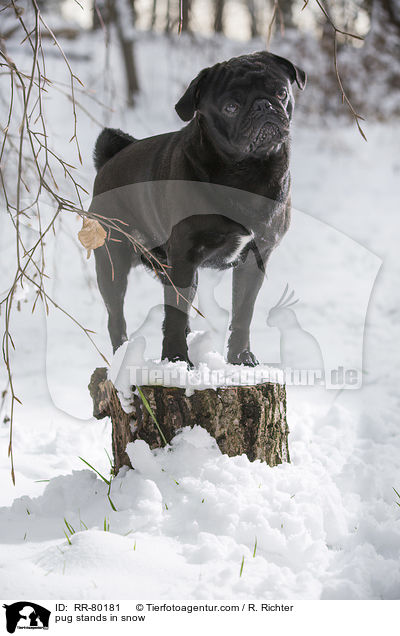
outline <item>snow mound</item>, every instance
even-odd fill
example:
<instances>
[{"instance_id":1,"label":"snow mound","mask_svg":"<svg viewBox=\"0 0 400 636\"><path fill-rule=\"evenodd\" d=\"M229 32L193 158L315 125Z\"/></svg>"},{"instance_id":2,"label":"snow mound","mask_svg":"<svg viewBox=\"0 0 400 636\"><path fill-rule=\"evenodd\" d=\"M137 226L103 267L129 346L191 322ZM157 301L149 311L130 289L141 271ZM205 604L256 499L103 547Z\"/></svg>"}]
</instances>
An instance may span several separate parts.
<instances>
[{"instance_id":1,"label":"snow mound","mask_svg":"<svg viewBox=\"0 0 400 636\"><path fill-rule=\"evenodd\" d=\"M305 452L297 457L298 465L284 464L272 469L260 461L250 462L245 455L232 458L221 454L213 438L202 427L184 428L166 448L151 451L143 440L129 444L127 450L134 469L123 468L112 482L110 497L117 511L112 510L107 497L108 485L88 469L52 479L41 497L21 497L9 508L0 508L0 523L3 547L0 559L0 567L13 573L3 584L4 598L16 597L34 588L45 598L135 598L314 598L360 598L377 595L377 590L386 590L386 598L394 598L399 580L395 549L400 543L400 528L389 523L378 530L387 542L385 556L379 555L368 541L370 534L378 531L377 527L364 528L364 544L358 545L351 515L323 456L310 462ZM328 419L320 424L326 435L333 422ZM239 576L243 556L244 572Z\"/></svg>"},{"instance_id":2,"label":"snow mound","mask_svg":"<svg viewBox=\"0 0 400 636\"><path fill-rule=\"evenodd\" d=\"M185 361L171 362L164 360L150 360L144 358L146 343L143 337L139 336L121 345L114 355L108 374L109 378L117 389L121 404L125 411L129 413L133 410L132 403L132 387L143 385L160 385L184 388L187 396L192 395L195 390L215 389L221 387L244 385L252 385L267 382L279 382L279 370L269 365L260 365L256 367L228 364L220 353L209 349L210 340L206 331L190 333L188 339L189 357L196 366L190 370Z\"/></svg>"}]
</instances>

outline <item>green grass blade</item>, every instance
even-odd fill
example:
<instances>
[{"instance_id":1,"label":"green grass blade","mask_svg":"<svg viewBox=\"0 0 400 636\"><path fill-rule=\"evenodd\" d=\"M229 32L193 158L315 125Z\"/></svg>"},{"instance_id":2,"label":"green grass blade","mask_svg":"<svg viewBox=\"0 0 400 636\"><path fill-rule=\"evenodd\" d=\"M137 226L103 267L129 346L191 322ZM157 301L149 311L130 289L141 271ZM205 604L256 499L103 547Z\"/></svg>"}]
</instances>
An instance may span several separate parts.
<instances>
[{"instance_id":1,"label":"green grass blade","mask_svg":"<svg viewBox=\"0 0 400 636\"><path fill-rule=\"evenodd\" d=\"M70 546L71 545L72 545L71 541L67 533L66 532L65 530L64 532L65 536Z\"/></svg>"},{"instance_id":2,"label":"green grass blade","mask_svg":"<svg viewBox=\"0 0 400 636\"><path fill-rule=\"evenodd\" d=\"M243 572L244 564L244 555L242 558L240 570L240 574L239 576L241 577Z\"/></svg>"},{"instance_id":3,"label":"green grass blade","mask_svg":"<svg viewBox=\"0 0 400 636\"><path fill-rule=\"evenodd\" d=\"M79 456L79 459L83 462L92 470L108 485L110 485L110 480L109 480L106 478L90 464L84 459L83 458Z\"/></svg>"},{"instance_id":4,"label":"green grass blade","mask_svg":"<svg viewBox=\"0 0 400 636\"><path fill-rule=\"evenodd\" d=\"M64 521L67 528L71 535L75 534L75 531L71 524L68 523L65 517L64 516Z\"/></svg>"},{"instance_id":5,"label":"green grass blade","mask_svg":"<svg viewBox=\"0 0 400 636\"><path fill-rule=\"evenodd\" d=\"M111 499L109 493L107 496L111 507L113 510L113 511L117 512L117 510Z\"/></svg>"},{"instance_id":6,"label":"green grass blade","mask_svg":"<svg viewBox=\"0 0 400 636\"><path fill-rule=\"evenodd\" d=\"M137 386L137 389L139 394L146 409L150 415L156 426L159 432L161 437L164 444L165 445L167 445L167 441L160 427L147 399L143 393L143 392L139 386Z\"/></svg>"},{"instance_id":7,"label":"green grass blade","mask_svg":"<svg viewBox=\"0 0 400 636\"><path fill-rule=\"evenodd\" d=\"M114 468L112 460L107 450L108 449L104 449L110 464L110 470L113 475L114 469Z\"/></svg>"}]
</instances>

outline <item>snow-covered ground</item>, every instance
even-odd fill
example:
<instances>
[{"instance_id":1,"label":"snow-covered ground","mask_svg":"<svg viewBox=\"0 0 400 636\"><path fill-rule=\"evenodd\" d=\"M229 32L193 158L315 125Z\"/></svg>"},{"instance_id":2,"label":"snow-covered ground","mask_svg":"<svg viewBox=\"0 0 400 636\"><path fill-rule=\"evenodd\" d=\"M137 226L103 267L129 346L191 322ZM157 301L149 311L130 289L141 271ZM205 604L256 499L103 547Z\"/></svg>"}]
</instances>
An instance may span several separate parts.
<instances>
[{"instance_id":1,"label":"snow-covered ground","mask_svg":"<svg viewBox=\"0 0 400 636\"><path fill-rule=\"evenodd\" d=\"M288 387L291 464L271 468L262 463L224 456L201 428L181 431L169 448L151 452L143 441L136 442L128 448L134 470L124 470L113 480L110 495L117 512L110 507L107 485L78 458L83 458L108 477L111 425L93 420L86 388L92 370L103 362L79 329L53 308L47 318L40 307L31 315L32 290L21 291L21 310L14 315L14 384L23 405L16 408L13 442L17 486L11 484L7 454L9 423L1 423L0 572L2 598L32 597L41 598L144 598L395 599L400 595L400 511L393 488L400 490L399 372L395 357L399 339L398 187L400 172L399 123L366 124L367 144L352 126L318 127L300 117L294 126L292 167L294 216L291 230L271 263L270 273L257 304L253 332L254 351L264 363L277 363L280 358L280 329L267 326L267 317L288 280L300 298L296 313L299 324L318 340L325 361L358 369L363 354L363 388L343 391ZM78 74L106 101L113 96L113 114L82 97L96 119L119 127L139 137L176 128L180 125L172 107L186 84L201 67L250 48L242 43L199 46L143 38L137 48L143 91L133 112L122 111L116 99L123 81L117 72L108 76L115 86L104 92L101 66L80 63ZM49 293L87 327L97 332L96 343L110 357L105 311L95 283L93 256L88 262L76 236L81 222L65 213L48 245ZM146 338L146 360L160 356L161 288L145 271L132 271L126 305L130 332ZM207 326L196 317L193 328L207 333L198 335L197 361L202 362L206 345L222 347L229 308L229 277L206 277L205 288L213 288L218 302ZM94 175L90 155L99 127L81 112L80 138L84 161L81 177L89 187ZM65 143L70 104L60 96L51 107L53 120L50 128L57 144ZM10 273L10 231L4 220L0 246L3 291ZM54 59L48 71L61 74ZM1 389L7 384L1 368ZM1 418L9 412L6 400Z\"/></svg>"}]
</instances>

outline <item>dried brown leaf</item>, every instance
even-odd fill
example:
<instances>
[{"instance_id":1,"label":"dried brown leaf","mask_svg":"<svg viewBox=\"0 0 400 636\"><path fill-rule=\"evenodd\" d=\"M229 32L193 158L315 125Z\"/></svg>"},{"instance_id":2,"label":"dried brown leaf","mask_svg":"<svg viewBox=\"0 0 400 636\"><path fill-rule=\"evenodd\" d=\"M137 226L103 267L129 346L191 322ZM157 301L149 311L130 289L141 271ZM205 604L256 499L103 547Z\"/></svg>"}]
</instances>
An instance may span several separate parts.
<instances>
[{"instance_id":1,"label":"dried brown leaf","mask_svg":"<svg viewBox=\"0 0 400 636\"><path fill-rule=\"evenodd\" d=\"M83 246L87 249L87 258L91 257L90 256L91 250L95 249L104 245L106 239L107 233L98 221L94 219L86 218L86 216L83 220L83 226L78 235L79 240Z\"/></svg>"}]
</instances>

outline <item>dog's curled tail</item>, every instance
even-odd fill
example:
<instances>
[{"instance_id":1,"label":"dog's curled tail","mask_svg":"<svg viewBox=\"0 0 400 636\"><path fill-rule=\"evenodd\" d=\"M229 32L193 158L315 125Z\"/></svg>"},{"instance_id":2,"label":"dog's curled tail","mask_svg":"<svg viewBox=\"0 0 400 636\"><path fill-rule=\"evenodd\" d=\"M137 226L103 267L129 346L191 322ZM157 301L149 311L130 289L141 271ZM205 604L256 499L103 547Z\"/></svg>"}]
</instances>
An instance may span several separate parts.
<instances>
[{"instance_id":1,"label":"dog's curled tail","mask_svg":"<svg viewBox=\"0 0 400 636\"><path fill-rule=\"evenodd\" d=\"M136 141L136 139L124 132L118 129L104 128L97 139L94 150L94 164L97 171L116 154L127 146Z\"/></svg>"}]
</instances>

